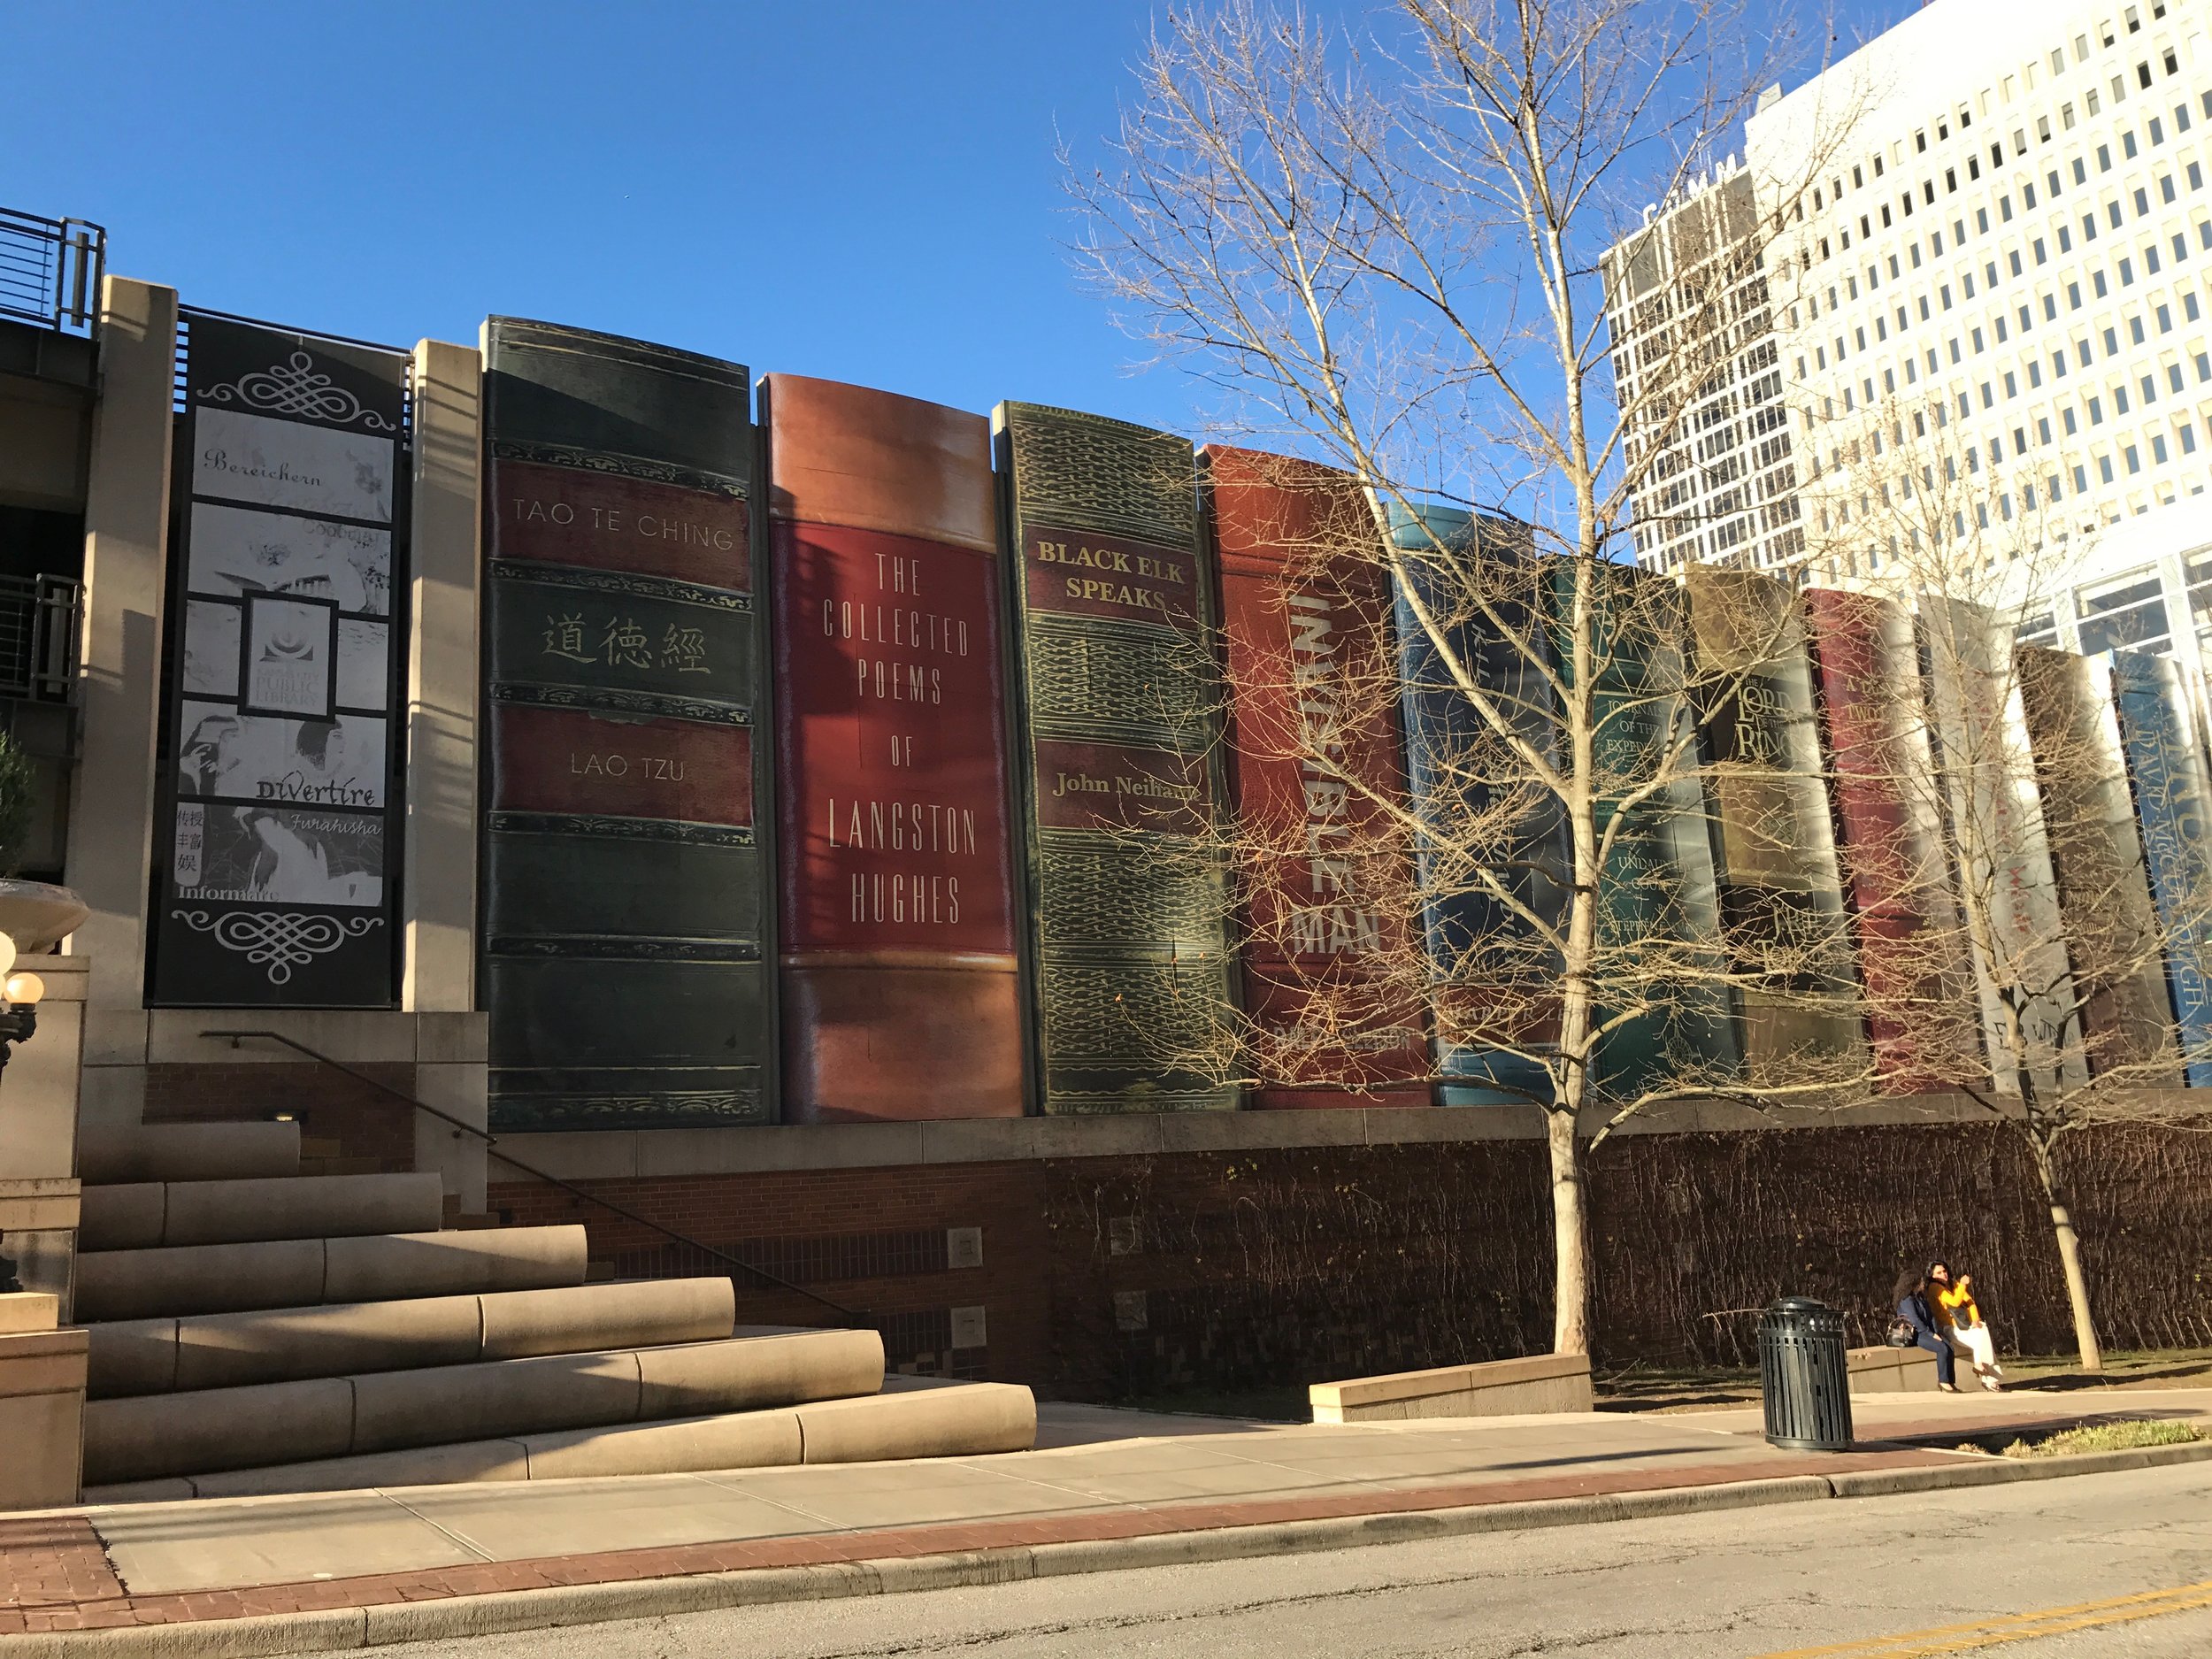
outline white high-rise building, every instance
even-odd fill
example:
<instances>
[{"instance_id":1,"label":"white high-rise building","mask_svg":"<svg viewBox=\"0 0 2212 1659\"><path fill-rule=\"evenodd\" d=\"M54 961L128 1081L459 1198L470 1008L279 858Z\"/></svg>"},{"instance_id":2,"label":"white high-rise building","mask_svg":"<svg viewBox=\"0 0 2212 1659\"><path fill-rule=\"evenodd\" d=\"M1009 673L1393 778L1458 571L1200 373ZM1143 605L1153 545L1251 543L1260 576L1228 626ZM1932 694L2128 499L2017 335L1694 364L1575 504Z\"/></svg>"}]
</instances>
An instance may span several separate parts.
<instances>
[{"instance_id":1,"label":"white high-rise building","mask_svg":"<svg viewBox=\"0 0 2212 1659\"><path fill-rule=\"evenodd\" d=\"M2014 602L2028 632L2085 648L2190 640L2193 572L2212 527L2198 503L2212 476L2212 10L2207 0L2141 0L2132 4L2021 0L1994 14L1985 0L1936 0L1831 69L1764 106L1747 126L1747 162L1763 216L1779 228L1766 250L1778 349L1796 444L1808 557L1819 580L1878 581L1899 532L1885 491L1908 492L1933 444L1948 468L1941 514L1955 543L2021 564ZM2059 592L2040 591L2055 565L2022 553L2064 543L2081 555Z\"/></svg>"},{"instance_id":2,"label":"white high-rise building","mask_svg":"<svg viewBox=\"0 0 2212 1659\"><path fill-rule=\"evenodd\" d=\"M1634 453L1664 450L1637 501L1639 558L1655 570L1708 557L1769 565L1795 557L1793 509L1816 580L1879 580L1897 529L1882 492L1910 488L1887 452L1916 416L1960 474L1947 490L1953 534L1995 549L2070 544L2081 556L2061 591L2015 593L2026 631L2070 645L2193 641L2193 603L2212 609L2212 516L2193 503L2212 475L2212 0L2019 0L1994 16L1986 0L1937 0L1787 95L1770 96L1747 126L1745 165L1657 216L1609 254L1605 266L1617 373ZM1673 227L1690 214L1753 242L1763 227L1758 308L1745 307L1724 346L1732 372L1680 424L1635 411L1638 376L1684 290L1703 294ZM1749 430L1747 365L1774 361L1787 433ZM1709 234L1693 244L1711 265Z\"/></svg>"}]
</instances>

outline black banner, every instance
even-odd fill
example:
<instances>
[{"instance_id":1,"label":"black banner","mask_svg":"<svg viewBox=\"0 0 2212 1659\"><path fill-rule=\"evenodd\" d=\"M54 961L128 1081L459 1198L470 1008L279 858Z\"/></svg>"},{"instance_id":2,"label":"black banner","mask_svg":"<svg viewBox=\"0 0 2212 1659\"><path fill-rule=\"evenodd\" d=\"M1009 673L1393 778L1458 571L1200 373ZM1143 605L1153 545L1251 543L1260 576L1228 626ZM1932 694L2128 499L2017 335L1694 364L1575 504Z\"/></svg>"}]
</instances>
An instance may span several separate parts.
<instances>
[{"instance_id":1,"label":"black banner","mask_svg":"<svg viewBox=\"0 0 2212 1659\"><path fill-rule=\"evenodd\" d=\"M406 516L405 354L195 314L188 320L186 415L172 488L173 558L147 1001L157 1006L374 1008L396 1002L398 958L397 867Z\"/></svg>"}]
</instances>

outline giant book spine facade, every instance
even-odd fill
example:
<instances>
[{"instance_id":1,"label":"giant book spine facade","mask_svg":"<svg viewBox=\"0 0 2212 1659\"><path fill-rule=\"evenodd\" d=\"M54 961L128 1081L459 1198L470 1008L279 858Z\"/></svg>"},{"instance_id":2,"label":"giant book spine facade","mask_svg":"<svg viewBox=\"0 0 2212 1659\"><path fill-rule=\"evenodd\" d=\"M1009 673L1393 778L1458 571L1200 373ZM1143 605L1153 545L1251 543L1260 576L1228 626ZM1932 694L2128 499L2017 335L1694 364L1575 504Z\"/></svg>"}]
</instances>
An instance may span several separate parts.
<instances>
[{"instance_id":1,"label":"giant book spine facade","mask_svg":"<svg viewBox=\"0 0 2212 1659\"><path fill-rule=\"evenodd\" d=\"M2138 651L2113 652L2109 672L2151 892L2162 929L2167 984L2190 1087L2212 1087L2212 783L2184 686L2170 657Z\"/></svg>"},{"instance_id":2,"label":"giant book spine facade","mask_svg":"<svg viewBox=\"0 0 2212 1659\"><path fill-rule=\"evenodd\" d=\"M989 426L985 418L868 388L776 374L761 383L761 419L768 436L771 588L775 612L780 979L785 1114L800 1122L1019 1116L1025 1100L1010 820L999 549Z\"/></svg>"},{"instance_id":3,"label":"giant book spine facade","mask_svg":"<svg viewBox=\"0 0 2212 1659\"><path fill-rule=\"evenodd\" d=\"M1213 445L1201 450L1210 527L1217 561L1230 703L1225 770L1239 827L1242 983L1259 1109L1427 1104L1427 1035L1420 993L1402 970L1411 942L1406 919L1411 847L1390 815L1405 791L1386 579L1375 554L1378 534L1364 497L1349 474L1279 457Z\"/></svg>"},{"instance_id":4,"label":"giant book spine facade","mask_svg":"<svg viewBox=\"0 0 2212 1659\"><path fill-rule=\"evenodd\" d=\"M1845 1082L1862 1055L1864 1034L1851 994L1856 975L1824 783L1812 679L1801 615L1788 587L1762 574L1699 565L1689 570L1686 584L1696 653L1722 918L1736 979L1746 1075L1754 1087L1823 1079Z\"/></svg>"},{"instance_id":5,"label":"giant book spine facade","mask_svg":"<svg viewBox=\"0 0 2212 1659\"><path fill-rule=\"evenodd\" d=\"M2019 683L2076 993L2083 1006L2085 1054L2092 1076L2118 1074L2147 1085L2177 1084L2172 1017L2166 986L2161 923L2152 900L2106 662L2034 646L2017 649Z\"/></svg>"},{"instance_id":6,"label":"giant book spine facade","mask_svg":"<svg viewBox=\"0 0 2212 1659\"><path fill-rule=\"evenodd\" d=\"M1687 687L1688 620L1680 589L1671 581L1605 561L1551 560L1553 658L1564 685L1574 685L1576 587L1585 580L1592 687L1594 825L1604 853L1597 892L1598 1015L1608 1027L1596 1047L1596 1092L1606 1101L1625 1103L1650 1092L1714 1084L1734 1077L1741 1064L1739 1022L1725 985L1719 895L1705 801L1696 775L1679 767L1695 738Z\"/></svg>"},{"instance_id":7,"label":"giant book spine facade","mask_svg":"<svg viewBox=\"0 0 2212 1659\"><path fill-rule=\"evenodd\" d=\"M1479 1105L1550 1100L1558 1033L1558 956L1548 932L1565 910L1565 841L1555 798L1530 788L1507 741L1459 684L1456 658L1521 738L1541 753L1556 755L1557 711L1540 665L1544 626L1528 584L1536 579L1527 526L1432 503L1414 511L1393 506L1389 534L1401 557L1393 598L1411 804L1425 830L1417 838L1417 895L1435 1023L1435 1067L1444 1105Z\"/></svg>"},{"instance_id":8,"label":"giant book spine facade","mask_svg":"<svg viewBox=\"0 0 2212 1659\"><path fill-rule=\"evenodd\" d=\"M1804 600L1826 747L1832 772L1832 802L1845 894L1852 916L1878 1077L1884 1092L1895 1094L1935 1092L1987 1079L1987 1054L1970 1014L1971 979L1962 920L1944 850L1912 621L1894 602L1863 593L1809 588Z\"/></svg>"},{"instance_id":9,"label":"giant book spine facade","mask_svg":"<svg viewBox=\"0 0 2212 1659\"><path fill-rule=\"evenodd\" d=\"M1214 612L1202 545L1192 446L1161 432L1067 411L1007 403L994 414L1015 581L1020 688L1020 792L1033 831L1029 841L1040 1103L1048 1114L1235 1109L1235 1021L1226 943L1225 889L1217 840L1218 678L1209 635Z\"/></svg>"},{"instance_id":10,"label":"giant book spine facade","mask_svg":"<svg viewBox=\"0 0 2212 1659\"><path fill-rule=\"evenodd\" d=\"M1966 602L1922 595L1916 625L1945 844L1949 850L1953 879L1973 941L1970 956L1995 1090L2017 1094L2022 1070L2067 1086L2085 1079L2082 1047L2070 1012L2075 997L2010 628L1991 610Z\"/></svg>"},{"instance_id":11,"label":"giant book spine facade","mask_svg":"<svg viewBox=\"0 0 2212 1659\"><path fill-rule=\"evenodd\" d=\"M486 325L486 662L489 758L485 791L482 991L490 1016L490 1114L495 1127L549 1129L749 1124L773 1119L772 1050L763 964L765 883L755 810L764 792L753 736L763 703L752 531L754 449L746 369L687 352L521 319L495 318Z\"/></svg>"}]
</instances>

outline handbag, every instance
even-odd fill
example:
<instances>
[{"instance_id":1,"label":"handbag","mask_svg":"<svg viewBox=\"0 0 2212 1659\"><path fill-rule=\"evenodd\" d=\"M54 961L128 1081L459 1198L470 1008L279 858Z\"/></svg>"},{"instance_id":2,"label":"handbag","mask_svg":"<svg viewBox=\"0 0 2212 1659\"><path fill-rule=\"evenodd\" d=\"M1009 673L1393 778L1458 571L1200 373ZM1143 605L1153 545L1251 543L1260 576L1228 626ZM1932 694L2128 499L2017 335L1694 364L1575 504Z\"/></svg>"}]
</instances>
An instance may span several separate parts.
<instances>
[{"instance_id":1,"label":"handbag","mask_svg":"<svg viewBox=\"0 0 2212 1659\"><path fill-rule=\"evenodd\" d=\"M1910 1323L1901 1317L1893 1317L1886 1332L1886 1340L1888 1346L1900 1348L1912 1348L1917 1345L1917 1332Z\"/></svg>"}]
</instances>

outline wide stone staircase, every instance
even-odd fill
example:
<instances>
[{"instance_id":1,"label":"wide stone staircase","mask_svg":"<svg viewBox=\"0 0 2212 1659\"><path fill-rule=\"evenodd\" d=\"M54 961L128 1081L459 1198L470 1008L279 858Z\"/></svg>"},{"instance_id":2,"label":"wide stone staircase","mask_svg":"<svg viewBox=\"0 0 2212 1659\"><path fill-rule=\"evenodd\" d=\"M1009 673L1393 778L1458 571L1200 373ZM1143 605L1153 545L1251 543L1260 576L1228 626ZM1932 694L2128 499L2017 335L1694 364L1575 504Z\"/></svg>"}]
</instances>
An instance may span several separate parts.
<instances>
[{"instance_id":1,"label":"wide stone staircase","mask_svg":"<svg viewBox=\"0 0 2212 1659\"><path fill-rule=\"evenodd\" d=\"M74 1317L90 1332L83 1495L102 1502L745 1468L1025 1450L1035 1439L1035 1404L1027 1388L999 1383L886 1387L881 1338L864 1328L738 1333L728 1278L588 1282L582 1225L449 1228L436 1173L303 1174L296 1122L149 1125L89 1137L79 1154L84 1190Z\"/></svg>"}]
</instances>

